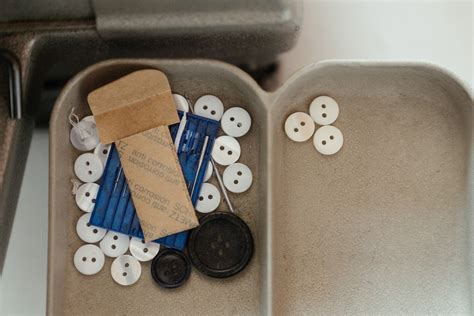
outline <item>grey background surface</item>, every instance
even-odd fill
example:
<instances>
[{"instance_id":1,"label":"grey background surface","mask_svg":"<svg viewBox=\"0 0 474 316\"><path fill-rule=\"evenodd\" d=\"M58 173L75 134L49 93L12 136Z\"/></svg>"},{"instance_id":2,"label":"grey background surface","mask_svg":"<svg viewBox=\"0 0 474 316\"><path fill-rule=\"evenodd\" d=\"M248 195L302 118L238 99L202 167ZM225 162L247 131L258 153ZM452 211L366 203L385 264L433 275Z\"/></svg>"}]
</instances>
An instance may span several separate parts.
<instances>
[{"instance_id":1,"label":"grey background surface","mask_svg":"<svg viewBox=\"0 0 474 316\"><path fill-rule=\"evenodd\" d=\"M307 64L326 59L361 59L424 60L438 64L452 71L472 89L473 83L473 5L471 1L435 1L363 2L355 1L337 2L305 1L304 21L302 34L296 47L291 51L281 56L281 67L273 85L277 86L283 82L295 71ZM44 315L46 301L47 232L48 216L48 130L38 128L34 133L11 238L4 270L0 280L0 315Z\"/></svg>"}]
</instances>

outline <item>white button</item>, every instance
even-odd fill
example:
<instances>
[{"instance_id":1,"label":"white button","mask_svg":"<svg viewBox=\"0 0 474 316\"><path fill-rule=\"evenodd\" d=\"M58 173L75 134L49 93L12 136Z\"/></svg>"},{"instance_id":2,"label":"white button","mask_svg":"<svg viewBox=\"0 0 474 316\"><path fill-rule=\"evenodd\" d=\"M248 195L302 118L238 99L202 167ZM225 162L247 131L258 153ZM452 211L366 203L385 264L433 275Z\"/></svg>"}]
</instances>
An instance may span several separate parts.
<instances>
[{"instance_id":1,"label":"white button","mask_svg":"<svg viewBox=\"0 0 474 316\"><path fill-rule=\"evenodd\" d=\"M160 248L160 244L153 242L146 242L140 238L132 237L130 243L129 249L131 254L138 260L143 262L152 260L158 253Z\"/></svg>"},{"instance_id":2,"label":"white button","mask_svg":"<svg viewBox=\"0 0 474 316\"><path fill-rule=\"evenodd\" d=\"M96 147L99 142L98 132L97 131L95 122L93 122L86 120L82 120L75 126L71 128L70 135L70 140L72 145L77 149L81 151L87 151L91 150Z\"/></svg>"},{"instance_id":3,"label":"white button","mask_svg":"<svg viewBox=\"0 0 474 316\"><path fill-rule=\"evenodd\" d=\"M100 143L95 147L94 152L94 154L99 157L104 167L105 168L108 156L109 156L111 144L103 145L105 144Z\"/></svg>"},{"instance_id":4,"label":"white button","mask_svg":"<svg viewBox=\"0 0 474 316\"><path fill-rule=\"evenodd\" d=\"M228 135L234 137L240 137L245 135L250 130L251 124L251 118L248 112L244 109L240 107L233 107L227 110L226 110L222 117L221 121L221 125L224 132Z\"/></svg>"},{"instance_id":5,"label":"white button","mask_svg":"<svg viewBox=\"0 0 474 316\"><path fill-rule=\"evenodd\" d=\"M296 142L303 142L309 140L313 134L315 129L315 125L313 119L307 114L303 112L297 112L290 115L287 119L285 123L285 131L288 137L292 140Z\"/></svg>"},{"instance_id":6,"label":"white button","mask_svg":"<svg viewBox=\"0 0 474 316\"><path fill-rule=\"evenodd\" d=\"M247 191L250 187L252 183L253 178L252 173L249 167L241 163L236 163L231 165L226 168L223 174L223 181L226 188L230 191L234 193L241 193Z\"/></svg>"},{"instance_id":7,"label":"white button","mask_svg":"<svg viewBox=\"0 0 474 316\"><path fill-rule=\"evenodd\" d=\"M318 152L324 155L331 155L337 153L341 148L343 144L343 135L341 131L337 128L333 126L323 126L318 129L315 134L313 139L313 143Z\"/></svg>"},{"instance_id":8,"label":"white button","mask_svg":"<svg viewBox=\"0 0 474 316\"><path fill-rule=\"evenodd\" d=\"M89 223L91 215L92 214L88 213L82 215L79 219L76 225L76 231L78 235L81 240L87 243L95 243L100 241L106 235L107 231L106 229L90 225Z\"/></svg>"},{"instance_id":9,"label":"white button","mask_svg":"<svg viewBox=\"0 0 474 316\"><path fill-rule=\"evenodd\" d=\"M215 96L211 95L203 95L196 101L194 109L196 114L207 118L219 121L223 115L224 109L223 103L220 99Z\"/></svg>"},{"instance_id":10,"label":"white button","mask_svg":"<svg viewBox=\"0 0 474 316\"><path fill-rule=\"evenodd\" d=\"M81 273L85 275L92 275L97 273L101 270L104 265L105 259L104 255L100 248L94 245L88 244L82 246L75 252L74 259L74 264L77 270Z\"/></svg>"},{"instance_id":11,"label":"white button","mask_svg":"<svg viewBox=\"0 0 474 316\"><path fill-rule=\"evenodd\" d=\"M138 281L141 275L141 266L138 260L133 257L129 255L123 255L116 258L113 262L111 266L111 274L114 281L123 286L127 286L132 285Z\"/></svg>"},{"instance_id":12,"label":"white button","mask_svg":"<svg viewBox=\"0 0 474 316\"><path fill-rule=\"evenodd\" d=\"M106 256L113 257L117 257L125 253L129 247L130 238L126 235L112 231L109 231L100 243L100 247L103 252Z\"/></svg>"},{"instance_id":13,"label":"white button","mask_svg":"<svg viewBox=\"0 0 474 316\"><path fill-rule=\"evenodd\" d=\"M315 122L319 125L329 125L335 122L339 114L339 106L335 100L327 96L319 96L312 101L309 110L311 116Z\"/></svg>"},{"instance_id":14,"label":"white button","mask_svg":"<svg viewBox=\"0 0 474 316\"><path fill-rule=\"evenodd\" d=\"M179 94L173 94L173 99L177 110L185 112L189 112L189 106L188 102L186 98Z\"/></svg>"},{"instance_id":15,"label":"white button","mask_svg":"<svg viewBox=\"0 0 474 316\"><path fill-rule=\"evenodd\" d=\"M207 166L203 181L203 182L207 182L211 177L213 172L213 167L211 161L209 161Z\"/></svg>"},{"instance_id":16,"label":"white button","mask_svg":"<svg viewBox=\"0 0 474 316\"><path fill-rule=\"evenodd\" d=\"M226 166L236 162L240 158L241 148L239 142L234 138L230 136L219 136L215 141L212 152L212 157L218 164Z\"/></svg>"},{"instance_id":17,"label":"white button","mask_svg":"<svg viewBox=\"0 0 474 316\"><path fill-rule=\"evenodd\" d=\"M74 165L74 170L77 177L83 182L94 182L100 179L103 173L103 166L101 160L97 156L92 153L84 153L77 158Z\"/></svg>"},{"instance_id":18,"label":"white button","mask_svg":"<svg viewBox=\"0 0 474 316\"><path fill-rule=\"evenodd\" d=\"M82 118L82 121L86 121L93 122L94 124L96 123L95 119L93 115L88 115L90 116L86 116Z\"/></svg>"},{"instance_id":19,"label":"white button","mask_svg":"<svg viewBox=\"0 0 474 316\"><path fill-rule=\"evenodd\" d=\"M94 208L97 195L99 189L99 185L95 183L84 183L78 188L75 196L75 200L78 207L83 211L88 212L92 212Z\"/></svg>"},{"instance_id":20,"label":"white button","mask_svg":"<svg viewBox=\"0 0 474 316\"><path fill-rule=\"evenodd\" d=\"M209 213L217 209L219 205L221 200L221 196L219 191L218 191L217 187L212 184L208 183L203 183L201 189L199 197L196 206L196 210L201 213Z\"/></svg>"}]
</instances>

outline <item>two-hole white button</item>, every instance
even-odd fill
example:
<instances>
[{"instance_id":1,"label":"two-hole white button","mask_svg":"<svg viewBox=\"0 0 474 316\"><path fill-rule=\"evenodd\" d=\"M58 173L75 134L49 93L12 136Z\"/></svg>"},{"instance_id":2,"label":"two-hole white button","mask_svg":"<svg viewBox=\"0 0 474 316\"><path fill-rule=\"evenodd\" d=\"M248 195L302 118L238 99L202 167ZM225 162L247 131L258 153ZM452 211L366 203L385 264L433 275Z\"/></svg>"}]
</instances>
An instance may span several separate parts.
<instances>
[{"instance_id":1,"label":"two-hole white button","mask_svg":"<svg viewBox=\"0 0 474 316\"><path fill-rule=\"evenodd\" d=\"M220 99L215 96L211 95L204 95L199 98L196 102L194 108L195 114L211 119L219 121L223 115L224 109L223 103Z\"/></svg>"},{"instance_id":2,"label":"two-hole white button","mask_svg":"<svg viewBox=\"0 0 474 316\"><path fill-rule=\"evenodd\" d=\"M236 162L239 158L241 153L241 148L239 142L234 137L228 136L219 136L215 141L212 152L212 157L214 161L221 165L226 166Z\"/></svg>"},{"instance_id":3,"label":"two-hole white button","mask_svg":"<svg viewBox=\"0 0 474 316\"><path fill-rule=\"evenodd\" d=\"M78 207L83 211L88 212L92 212L94 208L98 191L99 191L99 185L95 183L89 183L91 182L82 184L78 189L75 196L75 200Z\"/></svg>"},{"instance_id":4,"label":"two-hole white button","mask_svg":"<svg viewBox=\"0 0 474 316\"><path fill-rule=\"evenodd\" d=\"M173 99L177 110L185 112L189 112L189 104L186 98L183 96L179 94L173 94Z\"/></svg>"},{"instance_id":5,"label":"two-hole white button","mask_svg":"<svg viewBox=\"0 0 474 316\"><path fill-rule=\"evenodd\" d=\"M241 137L245 135L250 130L251 124L251 118L248 112L244 109L240 107L232 107L225 111L222 117L221 122L221 126L223 131L228 135L234 137Z\"/></svg>"},{"instance_id":6,"label":"two-hole white button","mask_svg":"<svg viewBox=\"0 0 474 316\"><path fill-rule=\"evenodd\" d=\"M343 135L341 131L337 128L333 126L321 126L316 132L313 139L313 143L317 151L324 155L332 155L338 152L341 148L343 144Z\"/></svg>"},{"instance_id":7,"label":"two-hole white button","mask_svg":"<svg viewBox=\"0 0 474 316\"><path fill-rule=\"evenodd\" d=\"M106 235L107 231L106 229L90 225L89 223L91 215L92 214L88 213L82 215L79 219L76 225L76 231L79 238L83 241L87 243L95 243L100 241Z\"/></svg>"},{"instance_id":8,"label":"two-hole white button","mask_svg":"<svg viewBox=\"0 0 474 316\"><path fill-rule=\"evenodd\" d=\"M307 114L303 112L295 112L288 117L285 123L285 131L288 137L292 140L296 142L302 142L306 141L312 137L315 130L315 125L313 119Z\"/></svg>"},{"instance_id":9,"label":"two-hole white button","mask_svg":"<svg viewBox=\"0 0 474 316\"><path fill-rule=\"evenodd\" d=\"M95 148L99 142L99 139L95 121L87 120L84 119L79 122L71 129L70 134L70 141L73 146L77 149L81 151L87 151L91 150Z\"/></svg>"},{"instance_id":10,"label":"two-hole white button","mask_svg":"<svg viewBox=\"0 0 474 316\"><path fill-rule=\"evenodd\" d=\"M339 113L339 107L336 101L330 97L326 96L319 96L312 101L309 110L310 114L313 119L317 124L322 126L331 124L335 122L338 117Z\"/></svg>"},{"instance_id":11,"label":"two-hole white button","mask_svg":"<svg viewBox=\"0 0 474 316\"><path fill-rule=\"evenodd\" d=\"M94 245L88 244L80 247L75 253L73 261L76 268L81 274L88 275L93 275L99 272L103 268L105 260L104 254L99 247Z\"/></svg>"},{"instance_id":12,"label":"two-hole white button","mask_svg":"<svg viewBox=\"0 0 474 316\"><path fill-rule=\"evenodd\" d=\"M153 242L146 242L140 238L132 237L130 243L129 249L131 254L138 260L143 262L152 260L158 253L160 248L160 244Z\"/></svg>"},{"instance_id":13,"label":"two-hole white button","mask_svg":"<svg viewBox=\"0 0 474 316\"><path fill-rule=\"evenodd\" d=\"M234 193L240 193L244 192L248 190L252 184L252 173L249 167L241 163L235 163L228 166L225 170L223 174L223 181L226 188L230 191Z\"/></svg>"},{"instance_id":14,"label":"two-hole white button","mask_svg":"<svg viewBox=\"0 0 474 316\"><path fill-rule=\"evenodd\" d=\"M111 266L111 274L114 281L119 284L123 286L127 286L132 285L138 281L141 275L141 265L137 259L129 255L123 255L116 258L113 262Z\"/></svg>"},{"instance_id":15,"label":"two-hole white button","mask_svg":"<svg viewBox=\"0 0 474 316\"><path fill-rule=\"evenodd\" d=\"M101 241L100 244L100 248L106 256L113 257L117 257L124 254L127 250L129 248L130 238L129 236L119 233L113 231L109 231Z\"/></svg>"},{"instance_id":16,"label":"two-hole white button","mask_svg":"<svg viewBox=\"0 0 474 316\"><path fill-rule=\"evenodd\" d=\"M109 156L111 144L103 145L105 144L100 143L95 147L94 152L94 154L99 157L104 167L105 168L108 156Z\"/></svg>"},{"instance_id":17,"label":"two-hole white button","mask_svg":"<svg viewBox=\"0 0 474 316\"><path fill-rule=\"evenodd\" d=\"M83 182L94 182L100 179L103 173L104 168L100 158L92 153L84 153L77 158L74 165L74 170L77 177Z\"/></svg>"},{"instance_id":18,"label":"two-hole white button","mask_svg":"<svg viewBox=\"0 0 474 316\"><path fill-rule=\"evenodd\" d=\"M201 213L209 213L217 209L219 205L221 200L221 196L219 191L215 185L208 183L203 183L201 189L198 200L196 206L196 210Z\"/></svg>"}]
</instances>

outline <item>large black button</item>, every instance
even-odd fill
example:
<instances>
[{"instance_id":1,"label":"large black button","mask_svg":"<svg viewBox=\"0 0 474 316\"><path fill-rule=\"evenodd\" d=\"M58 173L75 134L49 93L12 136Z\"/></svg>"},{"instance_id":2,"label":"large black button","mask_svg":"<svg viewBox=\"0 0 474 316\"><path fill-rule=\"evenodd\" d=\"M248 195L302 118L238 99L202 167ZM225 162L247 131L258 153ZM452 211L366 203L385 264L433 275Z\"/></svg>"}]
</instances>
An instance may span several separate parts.
<instances>
[{"instance_id":1,"label":"large black button","mask_svg":"<svg viewBox=\"0 0 474 316\"><path fill-rule=\"evenodd\" d=\"M172 249L166 249L160 252L154 259L151 266L151 273L153 278L158 285L165 288L175 288L180 286L186 282L189 277L191 269L191 265L187 256L178 250Z\"/></svg>"},{"instance_id":2,"label":"large black button","mask_svg":"<svg viewBox=\"0 0 474 316\"><path fill-rule=\"evenodd\" d=\"M196 268L203 273L211 277L222 278L233 276L243 270L249 262L252 256L254 247L252 235L249 228L244 221L234 214L226 212L215 212L215 213L207 215L201 219L200 224L197 228L193 230L189 238L188 249L191 261Z\"/></svg>"}]
</instances>

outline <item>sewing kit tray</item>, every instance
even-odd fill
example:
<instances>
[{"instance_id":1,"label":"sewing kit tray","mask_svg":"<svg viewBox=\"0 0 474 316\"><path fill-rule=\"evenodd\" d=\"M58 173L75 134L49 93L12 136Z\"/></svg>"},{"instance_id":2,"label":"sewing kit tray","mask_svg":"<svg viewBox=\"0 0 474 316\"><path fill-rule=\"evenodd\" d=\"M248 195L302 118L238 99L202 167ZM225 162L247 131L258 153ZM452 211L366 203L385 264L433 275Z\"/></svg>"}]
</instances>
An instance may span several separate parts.
<instances>
[{"instance_id":1,"label":"sewing kit tray","mask_svg":"<svg viewBox=\"0 0 474 316\"><path fill-rule=\"evenodd\" d=\"M468 314L472 312L471 227L472 99L468 92L448 73L431 65L416 63L346 62L333 61L309 65L294 75L275 92L264 92L247 74L235 67L219 62L204 60L151 60L129 59L107 61L91 66L74 77L63 90L56 103L50 125L50 164L48 292L47 313L57 315L101 314L246 315L266 314L285 315L305 314L408 313ZM115 283L110 274L111 259L107 259L103 270L95 276L84 276L76 271L72 259L75 251L83 244L76 235L75 225L82 212L77 211L69 180L74 177L73 164L78 153L69 143L69 123L66 119L73 106L80 117L90 113L86 98L89 92L132 71L155 67L167 75L173 92L184 95L194 102L203 94L217 95L226 107L241 106L252 116L252 128L248 134L239 139L242 149L241 161L251 168L254 178L252 188L244 194L229 194L238 215L250 226L255 242L255 255L246 270L229 279L211 279L193 269L189 282L179 289L170 290L159 288L152 280L149 262L143 263L141 279L134 286L122 287ZM323 156L316 151L311 141L297 144L288 139L283 128L286 118L295 111L307 112L310 102L319 95L327 95L337 100L341 111L335 124L344 134L344 146L335 156ZM222 202L218 210L227 211L226 203Z\"/></svg>"}]
</instances>

